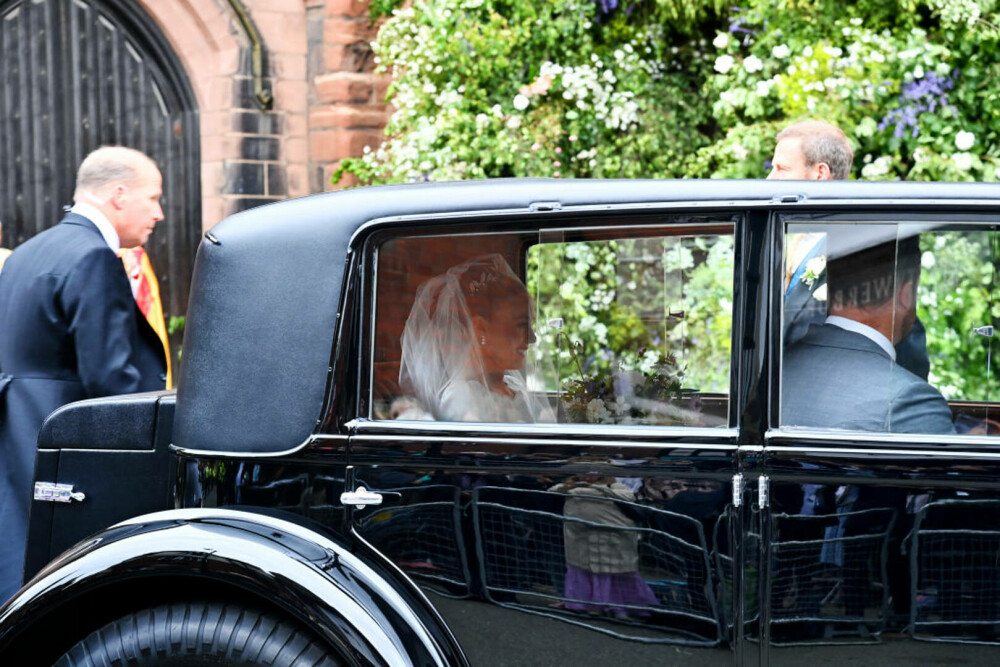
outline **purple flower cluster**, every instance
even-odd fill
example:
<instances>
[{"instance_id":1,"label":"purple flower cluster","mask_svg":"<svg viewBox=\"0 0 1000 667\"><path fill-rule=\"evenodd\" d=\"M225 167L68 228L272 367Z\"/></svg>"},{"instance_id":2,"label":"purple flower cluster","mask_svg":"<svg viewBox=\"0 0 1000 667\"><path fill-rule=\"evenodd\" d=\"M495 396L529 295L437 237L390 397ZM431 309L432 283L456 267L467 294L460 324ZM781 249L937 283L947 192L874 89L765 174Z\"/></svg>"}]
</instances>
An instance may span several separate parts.
<instances>
[{"instance_id":1,"label":"purple flower cluster","mask_svg":"<svg viewBox=\"0 0 1000 667\"><path fill-rule=\"evenodd\" d=\"M597 19L599 23L602 14L605 16L619 8L620 4L619 0L594 0L599 12ZM630 15L635 8L635 1L627 5L624 10L626 15Z\"/></svg>"},{"instance_id":2,"label":"purple flower cluster","mask_svg":"<svg viewBox=\"0 0 1000 667\"><path fill-rule=\"evenodd\" d=\"M735 6L730 8L732 15L729 26L728 31L731 34L742 34L750 36L755 35L754 31L743 26L743 22L748 18L745 16L740 15L747 11L747 8Z\"/></svg>"},{"instance_id":3,"label":"purple flower cluster","mask_svg":"<svg viewBox=\"0 0 1000 667\"><path fill-rule=\"evenodd\" d=\"M937 110L950 107L948 92L954 87L956 71L953 76L941 76L931 71L923 77L903 85L896 108L889 111L879 124L879 130L883 131L894 125L893 136L900 139L904 137L908 130L912 139L919 135L919 115L923 113L933 113Z\"/></svg>"}]
</instances>

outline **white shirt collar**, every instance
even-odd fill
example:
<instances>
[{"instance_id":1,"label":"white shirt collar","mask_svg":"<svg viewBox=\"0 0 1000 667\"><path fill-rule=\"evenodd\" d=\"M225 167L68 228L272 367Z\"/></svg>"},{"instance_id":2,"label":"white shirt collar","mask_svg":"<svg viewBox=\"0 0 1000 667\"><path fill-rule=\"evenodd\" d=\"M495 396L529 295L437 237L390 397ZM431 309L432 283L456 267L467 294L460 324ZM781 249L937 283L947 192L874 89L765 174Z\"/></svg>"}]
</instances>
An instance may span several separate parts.
<instances>
[{"instance_id":1,"label":"white shirt collar","mask_svg":"<svg viewBox=\"0 0 1000 667\"><path fill-rule=\"evenodd\" d=\"M889 356L894 362L896 359L896 351L890 340L877 330L869 326L853 320L839 316L831 315L826 318L825 323L830 324L851 332L857 333L866 337L880 346Z\"/></svg>"},{"instance_id":2,"label":"white shirt collar","mask_svg":"<svg viewBox=\"0 0 1000 667\"><path fill-rule=\"evenodd\" d=\"M120 241L117 233L105 215L98 208L86 203L75 203L70 212L80 215L88 219L95 224L98 229L113 252L118 253L120 249Z\"/></svg>"}]
</instances>

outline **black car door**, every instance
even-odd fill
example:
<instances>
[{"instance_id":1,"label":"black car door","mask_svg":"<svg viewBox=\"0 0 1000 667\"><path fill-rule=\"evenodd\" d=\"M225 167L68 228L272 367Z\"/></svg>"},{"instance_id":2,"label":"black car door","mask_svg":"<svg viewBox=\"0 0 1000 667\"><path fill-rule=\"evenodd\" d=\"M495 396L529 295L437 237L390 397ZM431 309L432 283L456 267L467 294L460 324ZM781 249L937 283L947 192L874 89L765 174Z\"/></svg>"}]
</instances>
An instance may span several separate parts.
<instances>
[{"instance_id":1,"label":"black car door","mask_svg":"<svg viewBox=\"0 0 1000 667\"><path fill-rule=\"evenodd\" d=\"M772 273L772 400L764 454L761 578L761 655L766 664L836 663L869 664L992 664L1000 654L1000 451L997 447L996 323L997 215L993 209L955 210L930 201L903 206L853 206L849 209L785 212L773 218L774 247L784 250Z\"/></svg>"},{"instance_id":2,"label":"black car door","mask_svg":"<svg viewBox=\"0 0 1000 667\"><path fill-rule=\"evenodd\" d=\"M440 220L414 220L373 230L360 256L364 301L359 350L359 418L349 425L351 476L346 497L356 532L421 585L475 664L670 664L697 658L712 664L731 664L742 646L743 578L741 484L734 490L741 415L759 376L742 368L756 357L733 352L756 334L746 325L757 302L733 278L747 273L747 212L722 208L644 212L521 213ZM484 300L501 285L508 295L528 291L528 299ZM512 354L523 358L495 384L489 369L505 369ZM522 330L507 333L500 322L521 321Z\"/></svg>"}]
</instances>

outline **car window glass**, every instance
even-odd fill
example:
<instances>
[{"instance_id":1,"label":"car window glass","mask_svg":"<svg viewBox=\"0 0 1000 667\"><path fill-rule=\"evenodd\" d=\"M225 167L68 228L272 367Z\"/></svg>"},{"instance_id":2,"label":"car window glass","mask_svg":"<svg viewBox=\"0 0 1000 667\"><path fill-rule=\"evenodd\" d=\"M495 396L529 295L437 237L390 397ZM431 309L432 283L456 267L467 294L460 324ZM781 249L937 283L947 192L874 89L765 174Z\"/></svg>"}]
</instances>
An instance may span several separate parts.
<instances>
[{"instance_id":1,"label":"car window glass","mask_svg":"<svg viewBox=\"0 0 1000 667\"><path fill-rule=\"evenodd\" d=\"M572 239L540 243L529 250L529 280L537 289L538 320L546 325L539 352L548 356L546 390L559 396L559 420L584 423L727 426L732 318L733 235L685 231L589 241Z\"/></svg>"},{"instance_id":2,"label":"car window glass","mask_svg":"<svg viewBox=\"0 0 1000 667\"><path fill-rule=\"evenodd\" d=\"M475 422L634 424L639 425L728 426L734 259L733 222L699 219L688 224L642 228L547 230L543 232L416 236L387 240L378 249L372 348L372 417L376 419Z\"/></svg>"},{"instance_id":3,"label":"car window glass","mask_svg":"<svg viewBox=\"0 0 1000 667\"><path fill-rule=\"evenodd\" d=\"M905 433L1000 433L995 405L997 366L992 326L996 313L997 232L991 226L902 223L793 223L786 226L782 296L784 305L781 421L783 425L831 429Z\"/></svg>"}]
</instances>

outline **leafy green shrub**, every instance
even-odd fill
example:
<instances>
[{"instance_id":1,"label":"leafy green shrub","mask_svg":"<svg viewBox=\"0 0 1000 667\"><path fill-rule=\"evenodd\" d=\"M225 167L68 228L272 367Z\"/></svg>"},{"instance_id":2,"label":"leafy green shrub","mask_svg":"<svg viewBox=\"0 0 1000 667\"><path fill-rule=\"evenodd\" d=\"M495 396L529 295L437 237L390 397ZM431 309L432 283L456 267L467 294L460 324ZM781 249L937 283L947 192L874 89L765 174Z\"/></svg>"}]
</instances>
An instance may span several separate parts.
<instances>
[{"instance_id":1,"label":"leafy green shrub","mask_svg":"<svg viewBox=\"0 0 1000 667\"><path fill-rule=\"evenodd\" d=\"M795 120L820 117L843 127L857 148L853 177L872 180L997 181L1000 168L1000 21L995 0L749 0L741 7L715 0L416 0L371 0L372 16L386 18L373 45L381 70L394 76L387 100L394 108L384 142L341 164L333 181L350 172L366 184L520 176L622 178L762 178L767 172L777 130ZM602 349L647 349L656 344L653 332L619 304L626 298L610 270L616 249L579 246L565 271L540 271L532 292L570 295L557 304L539 304L558 312L585 341L584 357L600 361ZM729 376L690 373L728 355L730 321L731 307L718 285L728 257L723 244L697 268L706 274L706 293L699 296L705 310L690 319L708 324L692 350L671 350L681 339L660 342L690 366L685 382L704 388L724 388ZM930 277L923 288L920 317L937 331L966 332L972 324L989 321L991 293L972 278L955 285ZM986 383L988 346L965 335L931 341L932 377L948 394L972 396L975 383ZM957 244L927 249L944 264L996 251L984 240L972 248ZM964 375L967 361L983 374ZM555 257L531 260L555 267Z\"/></svg>"}]
</instances>

